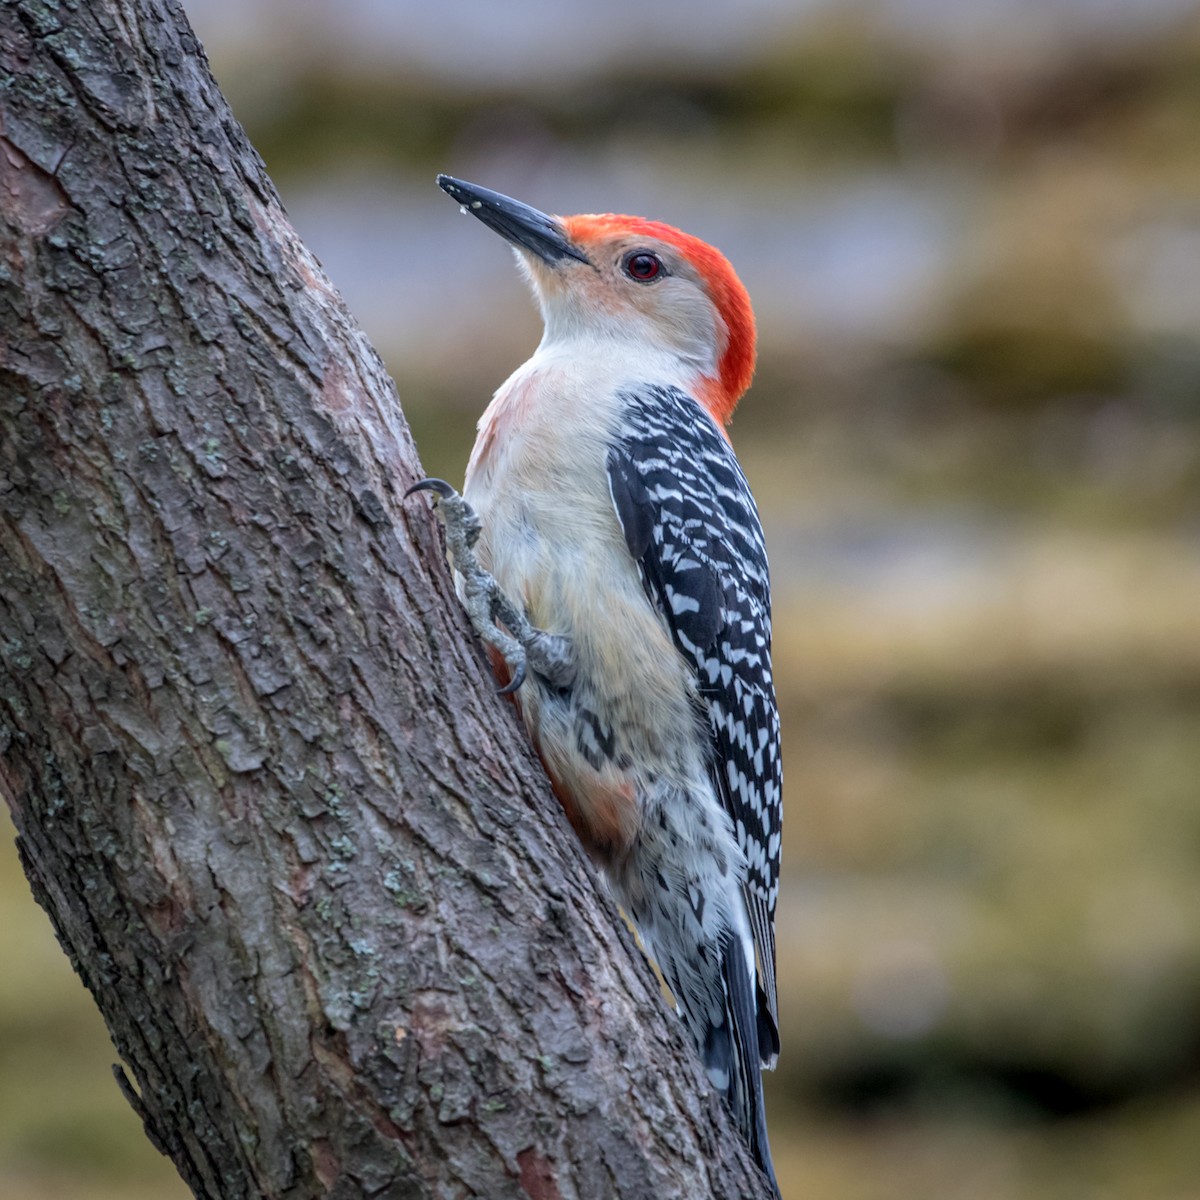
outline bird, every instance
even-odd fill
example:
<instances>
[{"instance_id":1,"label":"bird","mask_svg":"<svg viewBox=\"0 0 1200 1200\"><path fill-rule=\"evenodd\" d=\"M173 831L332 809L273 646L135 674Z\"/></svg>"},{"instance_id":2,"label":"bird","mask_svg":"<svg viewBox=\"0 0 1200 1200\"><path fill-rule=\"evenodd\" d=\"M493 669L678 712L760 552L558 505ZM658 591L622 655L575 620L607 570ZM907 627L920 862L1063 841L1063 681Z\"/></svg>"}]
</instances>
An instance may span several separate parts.
<instances>
[{"instance_id":1,"label":"bird","mask_svg":"<svg viewBox=\"0 0 1200 1200\"><path fill-rule=\"evenodd\" d=\"M756 327L749 296L727 259L711 245L664 222L611 213L554 217L508 196L445 174L436 182L461 208L510 242L542 314L544 333L533 355L501 385L481 416L461 495L445 480L421 479L407 493L432 492L460 597L492 660L502 692L512 696L566 815L661 973L713 1087L722 1096L758 1165L778 1196L766 1126L760 1069L774 1067L779 1051L774 918L778 891L782 813L780 729L771 664L771 605L768 563L759 512L725 429L756 367Z\"/></svg>"}]
</instances>

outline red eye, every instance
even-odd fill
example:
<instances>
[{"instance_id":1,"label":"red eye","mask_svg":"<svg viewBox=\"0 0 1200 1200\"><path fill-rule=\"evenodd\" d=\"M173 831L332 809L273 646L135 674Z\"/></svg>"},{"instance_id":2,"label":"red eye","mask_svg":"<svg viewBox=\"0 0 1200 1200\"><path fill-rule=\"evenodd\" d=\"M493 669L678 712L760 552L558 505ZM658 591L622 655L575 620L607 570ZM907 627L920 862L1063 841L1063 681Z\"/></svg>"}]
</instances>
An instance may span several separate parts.
<instances>
[{"instance_id":1,"label":"red eye","mask_svg":"<svg viewBox=\"0 0 1200 1200\"><path fill-rule=\"evenodd\" d=\"M624 268L627 274L633 279L644 282L650 281L658 277L662 271L662 261L655 255L646 251L635 251L626 258Z\"/></svg>"}]
</instances>

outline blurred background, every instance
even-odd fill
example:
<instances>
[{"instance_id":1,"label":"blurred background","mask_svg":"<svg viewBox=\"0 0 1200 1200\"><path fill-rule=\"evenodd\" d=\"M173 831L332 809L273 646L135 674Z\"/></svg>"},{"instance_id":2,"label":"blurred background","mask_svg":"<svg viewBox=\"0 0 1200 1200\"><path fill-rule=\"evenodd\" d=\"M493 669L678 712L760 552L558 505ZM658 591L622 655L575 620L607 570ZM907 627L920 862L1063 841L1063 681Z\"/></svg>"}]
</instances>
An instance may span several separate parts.
<instances>
[{"instance_id":1,"label":"blurred background","mask_svg":"<svg viewBox=\"0 0 1200 1200\"><path fill-rule=\"evenodd\" d=\"M1192 0L657 0L609 0L605 5L367 0L187 0L186 6L234 108L267 162L291 216L393 370L428 472L458 481L488 394L535 345L540 327L507 251L433 186L442 169L557 212L619 210L673 222L725 249L754 297L762 333L759 375L731 430L762 507L775 578L777 675L785 729L787 820L778 943L784 1054L769 1087L772 1138L785 1195L833 1200L1183 1200L1200 1196L1200 6ZM104 1029L25 889L5 826L0 888L0 1194L13 1200L169 1200L186 1194L116 1091Z\"/></svg>"}]
</instances>

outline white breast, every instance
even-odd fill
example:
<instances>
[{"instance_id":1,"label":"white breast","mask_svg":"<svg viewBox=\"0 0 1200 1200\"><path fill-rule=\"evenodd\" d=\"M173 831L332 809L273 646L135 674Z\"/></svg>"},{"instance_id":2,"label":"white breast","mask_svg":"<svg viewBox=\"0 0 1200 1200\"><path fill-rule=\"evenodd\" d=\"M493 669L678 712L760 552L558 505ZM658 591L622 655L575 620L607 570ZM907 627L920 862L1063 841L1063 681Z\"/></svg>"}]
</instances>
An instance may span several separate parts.
<instances>
[{"instance_id":1,"label":"white breast","mask_svg":"<svg viewBox=\"0 0 1200 1200\"><path fill-rule=\"evenodd\" d=\"M669 746L688 739L694 725L691 675L645 592L611 500L605 459L620 415L620 389L633 381L617 356L582 362L568 354L540 351L504 384L480 421L479 435L468 469L463 493L482 519L483 532L476 552L509 597L524 606L535 626L573 640L582 685L625 746L639 761L662 758ZM646 711L659 715L659 729L643 729Z\"/></svg>"}]
</instances>

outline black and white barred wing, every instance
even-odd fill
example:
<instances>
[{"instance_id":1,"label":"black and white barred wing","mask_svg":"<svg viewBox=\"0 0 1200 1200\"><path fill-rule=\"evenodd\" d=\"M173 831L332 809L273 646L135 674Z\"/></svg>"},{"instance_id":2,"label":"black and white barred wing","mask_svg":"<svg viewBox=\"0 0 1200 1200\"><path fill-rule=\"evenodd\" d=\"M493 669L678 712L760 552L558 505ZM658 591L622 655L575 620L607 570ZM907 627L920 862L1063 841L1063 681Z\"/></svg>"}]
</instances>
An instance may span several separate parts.
<instances>
[{"instance_id":1,"label":"black and white barred wing","mask_svg":"<svg viewBox=\"0 0 1200 1200\"><path fill-rule=\"evenodd\" d=\"M780 730L770 663L771 620L768 566L759 515L745 478L729 444L696 402L677 388L651 387L624 395L623 440L608 454L609 489L630 550L637 560L648 597L661 613L678 648L694 666L697 689L706 707L714 742L709 774L730 816L748 865L745 896L759 966L758 1018L760 1054L765 1065L772 1065L779 1049L775 972L774 914L778 885L781 821Z\"/></svg>"}]
</instances>

